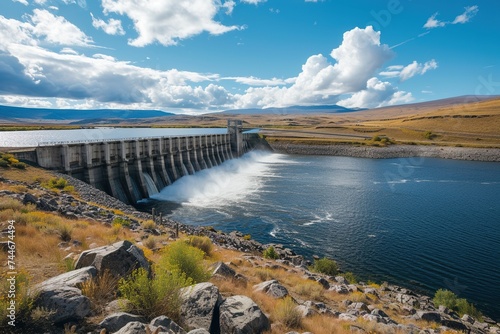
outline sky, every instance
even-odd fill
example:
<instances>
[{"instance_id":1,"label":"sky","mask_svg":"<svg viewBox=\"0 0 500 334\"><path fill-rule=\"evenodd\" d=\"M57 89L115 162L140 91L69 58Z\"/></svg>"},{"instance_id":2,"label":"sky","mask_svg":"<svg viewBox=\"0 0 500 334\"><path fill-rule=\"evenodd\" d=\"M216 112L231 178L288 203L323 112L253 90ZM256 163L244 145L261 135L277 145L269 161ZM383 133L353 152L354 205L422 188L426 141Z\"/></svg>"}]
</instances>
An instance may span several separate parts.
<instances>
[{"instance_id":1,"label":"sky","mask_svg":"<svg viewBox=\"0 0 500 334\"><path fill-rule=\"evenodd\" d=\"M500 2L496 0L439 1L431 0L179 0L2 0L0 11L0 104L14 106L80 109L118 108L123 109L152 109L180 113L198 114L231 109L326 105L338 105L350 108L372 108L433 100L464 95L500 95Z\"/></svg>"}]
</instances>

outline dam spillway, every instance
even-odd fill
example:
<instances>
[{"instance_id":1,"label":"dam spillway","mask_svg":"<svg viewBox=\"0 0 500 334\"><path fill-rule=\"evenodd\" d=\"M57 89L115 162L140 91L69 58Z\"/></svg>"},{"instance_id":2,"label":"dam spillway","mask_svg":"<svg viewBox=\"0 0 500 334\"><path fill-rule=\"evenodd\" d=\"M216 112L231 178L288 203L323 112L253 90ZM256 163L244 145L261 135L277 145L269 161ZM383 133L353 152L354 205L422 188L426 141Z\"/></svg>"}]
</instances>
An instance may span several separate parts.
<instances>
[{"instance_id":1,"label":"dam spillway","mask_svg":"<svg viewBox=\"0 0 500 334\"><path fill-rule=\"evenodd\" d=\"M32 161L45 168L60 171L86 182L99 189L128 204L135 204L140 200L148 197L185 175L193 174L198 171L219 165L230 159L237 158L255 147L259 141L257 133L242 133L242 122L229 120L227 134L212 134L185 136L171 136L147 138L133 138L118 140L107 140L92 142L69 142L41 144L30 152L14 152L18 158Z\"/></svg>"}]
</instances>

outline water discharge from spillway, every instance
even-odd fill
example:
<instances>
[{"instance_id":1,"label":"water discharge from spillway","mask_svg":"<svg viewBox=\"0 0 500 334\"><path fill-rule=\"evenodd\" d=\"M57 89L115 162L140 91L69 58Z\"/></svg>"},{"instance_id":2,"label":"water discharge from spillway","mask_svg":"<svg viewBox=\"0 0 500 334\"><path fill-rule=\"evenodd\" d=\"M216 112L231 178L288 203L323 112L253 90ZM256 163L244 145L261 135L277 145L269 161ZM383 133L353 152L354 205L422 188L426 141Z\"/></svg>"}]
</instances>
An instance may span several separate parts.
<instances>
[{"instance_id":1,"label":"water discharge from spillway","mask_svg":"<svg viewBox=\"0 0 500 334\"><path fill-rule=\"evenodd\" d=\"M226 161L218 166L200 171L194 174L182 177L171 185L161 190L160 193L150 197L156 200L174 202L192 206L207 207L219 207L236 203L242 201L246 201L257 195L262 187L265 177L273 177L272 165L278 163L286 163L284 156L279 154L274 154L262 151L253 151L240 158Z\"/></svg>"}]
</instances>

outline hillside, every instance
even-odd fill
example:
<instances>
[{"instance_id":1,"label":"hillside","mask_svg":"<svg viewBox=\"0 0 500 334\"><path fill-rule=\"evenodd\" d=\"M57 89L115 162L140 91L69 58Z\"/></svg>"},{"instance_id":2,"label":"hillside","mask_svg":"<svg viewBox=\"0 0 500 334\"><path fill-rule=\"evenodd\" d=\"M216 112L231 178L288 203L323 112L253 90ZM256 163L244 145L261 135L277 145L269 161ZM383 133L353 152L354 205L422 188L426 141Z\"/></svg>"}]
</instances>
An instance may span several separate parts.
<instances>
[{"instance_id":1,"label":"hillside","mask_svg":"<svg viewBox=\"0 0 500 334\"><path fill-rule=\"evenodd\" d=\"M175 114L156 110L138 110L116 109L77 110L69 109L54 109L28 108L5 106L0 106L0 122L7 122L19 123L42 122L70 123L81 124L86 120L92 123L105 121L109 119L121 120L136 119L170 116Z\"/></svg>"}]
</instances>

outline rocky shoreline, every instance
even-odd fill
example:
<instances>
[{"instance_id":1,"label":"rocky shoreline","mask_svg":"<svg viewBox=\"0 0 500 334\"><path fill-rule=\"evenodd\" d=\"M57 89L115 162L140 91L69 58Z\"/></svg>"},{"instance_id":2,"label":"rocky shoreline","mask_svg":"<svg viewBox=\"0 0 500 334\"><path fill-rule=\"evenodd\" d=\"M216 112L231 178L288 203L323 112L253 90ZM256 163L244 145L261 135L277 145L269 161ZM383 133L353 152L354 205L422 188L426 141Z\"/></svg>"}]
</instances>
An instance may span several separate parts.
<instances>
[{"instance_id":1,"label":"rocky shoreline","mask_svg":"<svg viewBox=\"0 0 500 334\"><path fill-rule=\"evenodd\" d=\"M460 147L438 146L406 145L390 145L385 147L367 146L360 146L344 144L326 145L300 144L289 141L272 141L268 143L274 151L278 153L304 155L320 155L341 156L380 159L389 158L400 158L419 157L438 158L473 161L500 162L500 149L496 148L478 148Z\"/></svg>"},{"instance_id":2,"label":"rocky shoreline","mask_svg":"<svg viewBox=\"0 0 500 334\"><path fill-rule=\"evenodd\" d=\"M196 329L189 333L262 333L273 325L251 298L242 295L222 296L216 285L218 281L250 282L251 278L244 275L243 268L250 267L271 270L280 270L304 279L319 283L325 293L332 293L343 297L336 305L328 305L317 299L304 299L292 296L303 318L324 315L335 321L344 321L350 323L350 332L367 333L358 323L371 323L376 332L391 333L432 334L453 331L483 334L500 334L499 324L486 317L481 321L466 315L462 317L448 309L434 305L431 298L400 287L385 283L380 286L374 286L364 283L350 284L341 274L335 277L311 272L308 267L311 262L281 245L272 244L278 256L277 260L264 259L261 253L270 245L264 245L254 240L248 240L239 232L224 233L209 227L188 226L168 219L163 219L159 223L168 229L174 239L177 228L187 234L208 236L216 246L241 252L240 261L214 264L212 283L201 283L190 289L183 305L184 322ZM131 334L151 332L158 333L188 333L164 316L149 322L136 315L122 312L113 306L117 302L111 302L105 317L99 324L92 322L89 302L77 286L105 270L124 271L124 265L147 267L147 262L140 250L127 240L115 244L88 250L80 254L74 270L40 283L41 293L40 306L57 310L54 316L59 323L77 319L86 323L87 332L102 333L104 328L109 333ZM96 220L104 224L111 224L115 218L128 216L131 222L130 228L146 234L166 233L159 230L144 230L138 220L152 220L151 214L138 211L134 208L81 181L67 175L57 174L67 180L70 185L74 186L78 196L65 193L55 194L36 184L30 184L0 178L0 183L24 186L31 190L36 189L39 196L34 196L29 193L14 193L2 190L0 196L6 196L35 205L38 210L58 213L65 217ZM264 294L274 299L281 299L290 294L283 282L272 279L253 285L254 293ZM405 321L429 321L435 325L416 326ZM112 262L103 260L104 255L114 257ZM399 321L387 314L397 314ZM241 314L253 314L250 318ZM112 267L103 267L109 262ZM121 263L115 268L113 263Z\"/></svg>"}]
</instances>

